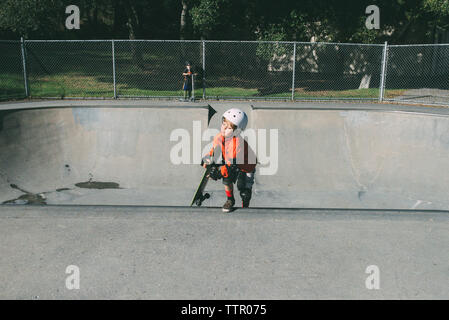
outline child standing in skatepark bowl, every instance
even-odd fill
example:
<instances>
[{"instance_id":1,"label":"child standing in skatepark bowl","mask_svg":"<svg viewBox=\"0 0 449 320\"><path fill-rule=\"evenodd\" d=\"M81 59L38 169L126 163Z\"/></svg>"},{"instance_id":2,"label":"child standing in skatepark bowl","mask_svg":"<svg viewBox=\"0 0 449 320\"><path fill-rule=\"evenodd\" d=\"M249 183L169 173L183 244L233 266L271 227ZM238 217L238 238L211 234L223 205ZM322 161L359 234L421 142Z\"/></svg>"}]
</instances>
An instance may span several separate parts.
<instances>
[{"instance_id":1,"label":"child standing in skatepark bowl","mask_svg":"<svg viewBox=\"0 0 449 320\"><path fill-rule=\"evenodd\" d=\"M227 199L223 207L223 212L231 212L235 204L234 191L233 184L236 183L242 200L242 208L248 207L250 202L254 180L255 169L257 161L256 156L240 133L245 130L248 120L247 114L238 108L233 108L226 111L222 117L222 123L220 133L215 136L213 140L213 146L211 150L202 160L202 166L205 167L209 164L213 163L221 150L222 162L210 168L210 178L214 180L222 179L226 193Z\"/></svg>"},{"instance_id":2,"label":"child standing in skatepark bowl","mask_svg":"<svg viewBox=\"0 0 449 320\"><path fill-rule=\"evenodd\" d=\"M190 62L186 61L186 67L183 73L182 74L184 77L183 89L184 91L184 100L187 100L187 95L190 100L192 97L192 90L193 70L191 67Z\"/></svg>"}]
</instances>

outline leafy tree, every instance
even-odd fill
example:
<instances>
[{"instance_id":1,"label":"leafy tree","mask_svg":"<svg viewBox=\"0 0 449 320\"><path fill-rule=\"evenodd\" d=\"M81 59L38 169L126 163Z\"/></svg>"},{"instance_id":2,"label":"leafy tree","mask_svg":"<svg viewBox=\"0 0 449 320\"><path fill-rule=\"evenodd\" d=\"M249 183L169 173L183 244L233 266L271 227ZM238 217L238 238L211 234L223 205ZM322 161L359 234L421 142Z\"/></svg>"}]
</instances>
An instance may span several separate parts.
<instances>
[{"instance_id":1,"label":"leafy tree","mask_svg":"<svg viewBox=\"0 0 449 320\"><path fill-rule=\"evenodd\" d=\"M72 0L70 4L79 5L81 17L81 30L65 30L65 23L67 2L62 0L3 0L0 9L0 37L18 39L22 35L28 38L43 39L47 38L90 39L115 38L174 39L205 39L295 41L318 41L380 43L387 41L392 44L409 43L434 43L437 34L449 29L449 1L444 0L273 0ZM372 3L380 8L381 22L381 30L367 30L365 26L365 8Z\"/></svg>"},{"instance_id":2,"label":"leafy tree","mask_svg":"<svg viewBox=\"0 0 449 320\"><path fill-rule=\"evenodd\" d=\"M435 39L441 31L449 32L449 1L445 0L423 0L423 6L425 11L434 17L432 24L433 32L431 36Z\"/></svg>"},{"instance_id":3,"label":"leafy tree","mask_svg":"<svg viewBox=\"0 0 449 320\"><path fill-rule=\"evenodd\" d=\"M56 34L64 28L64 21L61 23L58 19L63 17L65 7L61 0L24 0L20 1L10 0L4 0L0 9L0 30L11 35L30 37L40 37L43 33L51 36Z\"/></svg>"}]
</instances>

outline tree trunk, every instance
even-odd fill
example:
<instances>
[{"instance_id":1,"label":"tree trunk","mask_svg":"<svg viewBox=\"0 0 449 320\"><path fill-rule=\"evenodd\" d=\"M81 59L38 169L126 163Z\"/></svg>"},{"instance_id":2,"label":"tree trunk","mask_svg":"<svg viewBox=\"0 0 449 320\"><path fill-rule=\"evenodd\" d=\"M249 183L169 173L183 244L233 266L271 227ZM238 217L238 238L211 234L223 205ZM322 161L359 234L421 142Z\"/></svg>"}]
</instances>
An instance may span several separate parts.
<instances>
[{"instance_id":1,"label":"tree trunk","mask_svg":"<svg viewBox=\"0 0 449 320\"><path fill-rule=\"evenodd\" d=\"M97 1L94 1L93 18L93 25L95 30L98 30L98 5Z\"/></svg>"},{"instance_id":2,"label":"tree trunk","mask_svg":"<svg viewBox=\"0 0 449 320\"><path fill-rule=\"evenodd\" d=\"M126 2L125 0L124 6L126 13L127 17L127 21L126 25L128 29L129 37L130 40L134 40L136 37L136 32L138 32L139 22L137 12L135 8L132 4L131 1L127 0Z\"/></svg>"},{"instance_id":3,"label":"tree trunk","mask_svg":"<svg viewBox=\"0 0 449 320\"><path fill-rule=\"evenodd\" d=\"M181 0L182 6L181 16L180 25L180 39L183 40L185 39L186 29L186 17L188 8L187 4L187 0Z\"/></svg>"},{"instance_id":4,"label":"tree trunk","mask_svg":"<svg viewBox=\"0 0 449 320\"><path fill-rule=\"evenodd\" d=\"M124 4L125 9L127 17L126 25L128 29L129 39L131 40L135 40L138 34L139 30L139 20L137 12L135 8L130 0L126 0ZM138 50L136 50L136 43L131 41L131 50L134 63L141 68L144 68L143 63L142 53Z\"/></svg>"},{"instance_id":5,"label":"tree trunk","mask_svg":"<svg viewBox=\"0 0 449 320\"><path fill-rule=\"evenodd\" d=\"M113 3L114 20L113 21L113 38L117 38L117 35L119 31L120 17L119 12L120 14L120 0L114 0Z\"/></svg>"}]
</instances>

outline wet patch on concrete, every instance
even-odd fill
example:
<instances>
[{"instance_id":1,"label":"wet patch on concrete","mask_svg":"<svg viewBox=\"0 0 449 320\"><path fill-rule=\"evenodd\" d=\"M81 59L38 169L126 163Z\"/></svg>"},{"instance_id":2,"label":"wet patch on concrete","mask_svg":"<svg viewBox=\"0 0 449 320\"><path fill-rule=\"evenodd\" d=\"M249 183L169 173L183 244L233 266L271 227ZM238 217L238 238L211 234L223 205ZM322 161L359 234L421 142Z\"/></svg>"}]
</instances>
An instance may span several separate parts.
<instances>
[{"instance_id":1,"label":"wet patch on concrete","mask_svg":"<svg viewBox=\"0 0 449 320\"><path fill-rule=\"evenodd\" d=\"M30 192L27 191L18 187L18 186L14 184L10 184L10 187L14 189L16 189L22 192L29 194Z\"/></svg>"},{"instance_id":2,"label":"wet patch on concrete","mask_svg":"<svg viewBox=\"0 0 449 320\"><path fill-rule=\"evenodd\" d=\"M106 182L90 181L90 180L86 182L77 183L74 185L80 188L95 189L121 189L118 183L112 182Z\"/></svg>"},{"instance_id":3,"label":"wet patch on concrete","mask_svg":"<svg viewBox=\"0 0 449 320\"><path fill-rule=\"evenodd\" d=\"M43 192L35 194L21 188L15 184L10 184L11 188L18 190L24 193L24 194L17 198L1 202L0 204L5 205L11 204L14 205L47 205L47 199L46 194L50 194L53 192L61 192L74 190L70 188L59 188L54 191ZM93 189L122 189L118 183L112 182L104 182L94 181L90 180L86 182L82 182L75 184L78 188Z\"/></svg>"},{"instance_id":4,"label":"wet patch on concrete","mask_svg":"<svg viewBox=\"0 0 449 320\"><path fill-rule=\"evenodd\" d=\"M10 187L18 190L25 193L18 198L2 202L2 204L16 204L37 205L47 205L45 197L43 193L39 194L34 194L20 188L16 185L11 183Z\"/></svg>"},{"instance_id":5,"label":"wet patch on concrete","mask_svg":"<svg viewBox=\"0 0 449 320\"><path fill-rule=\"evenodd\" d=\"M42 195L38 194L25 194L19 197L19 198L2 202L2 204L17 204L36 205L45 205L47 204L44 197Z\"/></svg>"},{"instance_id":6,"label":"wet patch on concrete","mask_svg":"<svg viewBox=\"0 0 449 320\"><path fill-rule=\"evenodd\" d=\"M19 197L15 199L5 201L0 204L9 204L30 205L47 205L47 200L45 195L53 192L55 191L45 192L34 194L17 186L16 184L10 184L10 187L14 189L18 190L24 193L24 194ZM73 189L67 188L60 188L55 190L57 192L69 191Z\"/></svg>"}]
</instances>

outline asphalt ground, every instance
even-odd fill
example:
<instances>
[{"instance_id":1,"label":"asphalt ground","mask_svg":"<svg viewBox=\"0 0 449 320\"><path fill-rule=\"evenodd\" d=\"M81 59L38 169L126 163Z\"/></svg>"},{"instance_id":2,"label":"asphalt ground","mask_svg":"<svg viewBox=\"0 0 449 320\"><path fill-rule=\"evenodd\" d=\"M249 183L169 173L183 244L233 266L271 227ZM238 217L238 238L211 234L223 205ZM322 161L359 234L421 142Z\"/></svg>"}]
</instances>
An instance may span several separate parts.
<instances>
[{"instance_id":1,"label":"asphalt ground","mask_svg":"<svg viewBox=\"0 0 449 320\"><path fill-rule=\"evenodd\" d=\"M304 209L239 209L230 214L222 213L219 208L84 206L0 206L0 299L449 299L449 213L441 211L412 211ZM66 282L74 273L66 268L73 265L79 268L79 289L67 289ZM369 282L371 266L377 267L378 282ZM378 289L369 286L366 282L379 284Z\"/></svg>"}]
</instances>

